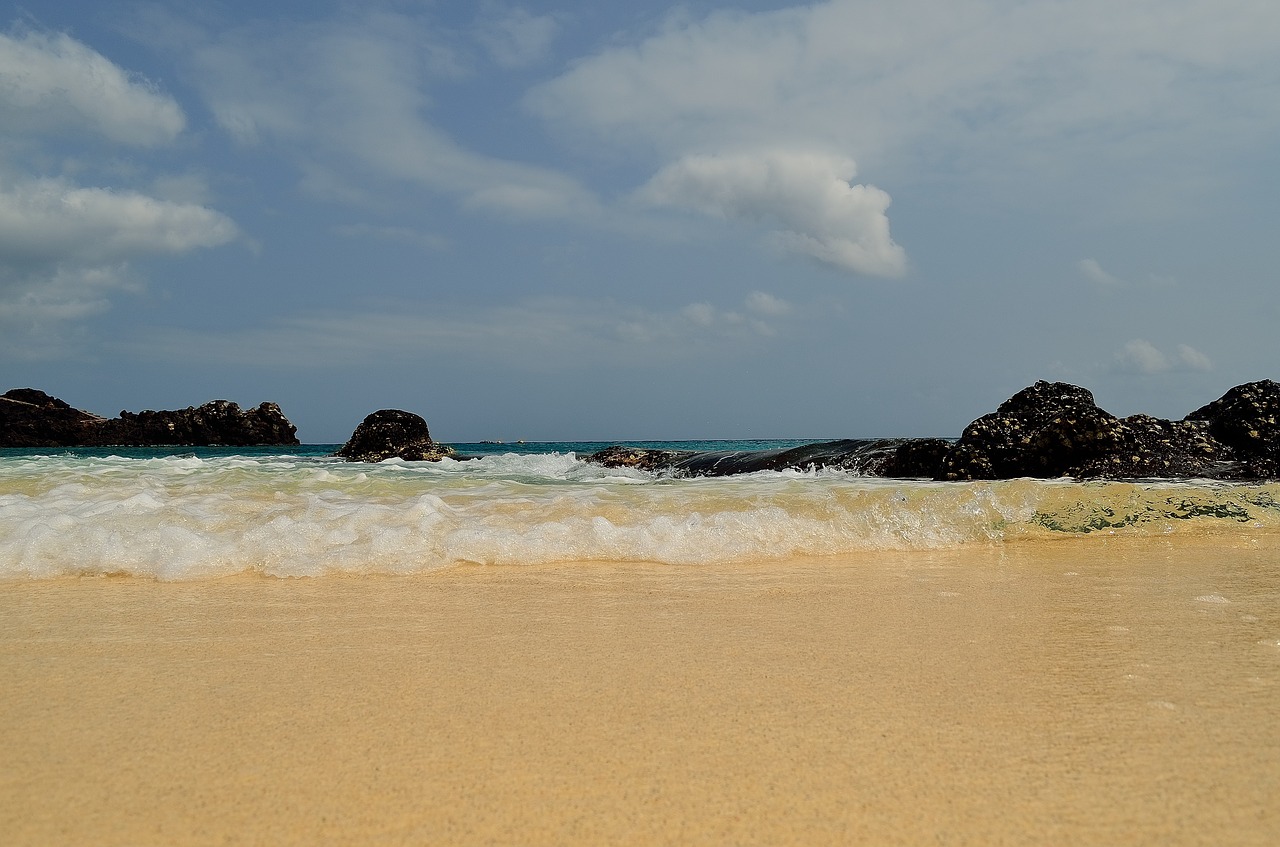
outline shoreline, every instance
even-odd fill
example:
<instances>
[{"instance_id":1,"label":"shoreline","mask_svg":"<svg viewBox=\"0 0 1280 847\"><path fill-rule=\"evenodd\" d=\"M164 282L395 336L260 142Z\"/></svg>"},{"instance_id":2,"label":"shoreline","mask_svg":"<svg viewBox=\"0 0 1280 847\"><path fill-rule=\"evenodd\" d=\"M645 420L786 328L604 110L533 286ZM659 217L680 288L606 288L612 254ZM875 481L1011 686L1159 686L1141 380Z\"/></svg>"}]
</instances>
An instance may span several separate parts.
<instances>
[{"instance_id":1,"label":"shoreline","mask_svg":"<svg viewBox=\"0 0 1280 847\"><path fill-rule=\"evenodd\" d=\"M416 843L1027 843L1271 843L1280 833L1273 799L1280 790L1280 731L1274 705L1280 690L1280 613L1276 541L1183 538L1172 544L1152 539L1115 539L710 567L580 564L521 567L464 566L413 576L331 576L293 580L244 575L192 583L109 577L6 582L0 596L0 743L10 761L0 794L0 826L13 844Z\"/></svg>"}]
</instances>

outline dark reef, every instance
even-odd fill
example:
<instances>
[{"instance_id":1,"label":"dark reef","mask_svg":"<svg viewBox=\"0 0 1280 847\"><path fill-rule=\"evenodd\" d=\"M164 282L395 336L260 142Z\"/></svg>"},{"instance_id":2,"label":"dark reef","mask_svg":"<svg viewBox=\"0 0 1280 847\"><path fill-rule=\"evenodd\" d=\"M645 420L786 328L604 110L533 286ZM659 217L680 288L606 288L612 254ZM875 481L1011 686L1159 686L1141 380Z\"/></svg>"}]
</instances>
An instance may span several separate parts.
<instances>
[{"instance_id":1,"label":"dark reef","mask_svg":"<svg viewBox=\"0 0 1280 847\"><path fill-rule=\"evenodd\" d=\"M1140 414L1119 419L1097 406L1090 391L1074 385L1041 381L1017 393L994 411L973 421L956 441L937 439L903 439L823 442L780 451L684 453L615 446L591 455L588 460L610 467L631 467L686 476L715 476L764 470L830 468L851 470L871 476L944 480L989 480L1021 477L1095 479L1170 478L1211 478L1233 480L1280 479L1280 383L1265 380L1234 387L1221 398L1174 422Z\"/></svg>"},{"instance_id":2,"label":"dark reef","mask_svg":"<svg viewBox=\"0 0 1280 847\"><path fill-rule=\"evenodd\" d=\"M122 411L117 418L109 419L76 409L65 402L36 389L18 388L0 395L0 447L157 446L254 446L297 445L296 428L284 415L277 404L265 402L252 409L243 410L234 402L218 400L181 410L130 412Z\"/></svg>"}]
</instances>

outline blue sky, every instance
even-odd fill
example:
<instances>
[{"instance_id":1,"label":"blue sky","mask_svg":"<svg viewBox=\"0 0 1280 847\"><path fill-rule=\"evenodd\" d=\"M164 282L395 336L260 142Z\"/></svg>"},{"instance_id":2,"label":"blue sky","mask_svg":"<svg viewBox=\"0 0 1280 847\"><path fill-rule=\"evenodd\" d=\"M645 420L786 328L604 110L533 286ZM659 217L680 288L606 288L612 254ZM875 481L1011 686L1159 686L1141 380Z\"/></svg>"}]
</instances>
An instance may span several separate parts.
<instances>
[{"instance_id":1,"label":"blue sky","mask_svg":"<svg viewBox=\"0 0 1280 847\"><path fill-rule=\"evenodd\" d=\"M939 0L650 4L427 2L135 3L99 2L3 6L0 60L0 387L36 386L94 412L183 407L215 398L280 402L306 441L342 441L367 412L390 406L419 412L443 441L950 435L1036 378L1086 385L1109 411L1178 417L1243 381L1279 377L1280 5L1252 0L1027 1Z\"/></svg>"}]
</instances>

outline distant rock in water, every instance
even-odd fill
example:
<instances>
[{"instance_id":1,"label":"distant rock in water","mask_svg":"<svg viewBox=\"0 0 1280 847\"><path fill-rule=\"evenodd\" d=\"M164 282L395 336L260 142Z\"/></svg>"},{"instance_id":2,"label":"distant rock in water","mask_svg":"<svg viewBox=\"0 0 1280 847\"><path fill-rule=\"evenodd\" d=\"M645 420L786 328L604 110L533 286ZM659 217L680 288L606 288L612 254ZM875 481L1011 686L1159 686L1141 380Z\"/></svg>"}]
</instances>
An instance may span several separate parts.
<instances>
[{"instance_id":1,"label":"distant rock in water","mask_svg":"<svg viewBox=\"0 0 1280 847\"><path fill-rule=\"evenodd\" d=\"M436 461L454 455L453 448L432 441L425 419L416 414L400 410L387 410L376 411L369 415L359 424L349 440L335 454L352 462L377 462L396 457L409 461Z\"/></svg>"},{"instance_id":2,"label":"distant rock in water","mask_svg":"<svg viewBox=\"0 0 1280 847\"><path fill-rule=\"evenodd\" d=\"M243 410L234 402L219 400L182 410L164 411L122 412L118 418L108 419L73 408L63 401L35 389L12 389L0 397L0 447L147 446L252 446L297 445L296 430L275 403L263 403L254 409Z\"/></svg>"},{"instance_id":3,"label":"distant rock in water","mask_svg":"<svg viewBox=\"0 0 1280 847\"><path fill-rule=\"evenodd\" d=\"M784 450L685 453L616 446L590 456L587 460L614 467L626 466L680 476L715 476L765 470L831 468L849 470L869 476L964 481L1022 477L1096 479L1170 478L1209 478L1231 480L1280 479L1280 383L1265 380L1235 387L1222 397L1175 422L1141 414L1118 418L1097 406L1090 391L1067 383L1041 381L1017 393L991 413L971 422L958 440L916 439L823 442Z\"/></svg>"}]
</instances>

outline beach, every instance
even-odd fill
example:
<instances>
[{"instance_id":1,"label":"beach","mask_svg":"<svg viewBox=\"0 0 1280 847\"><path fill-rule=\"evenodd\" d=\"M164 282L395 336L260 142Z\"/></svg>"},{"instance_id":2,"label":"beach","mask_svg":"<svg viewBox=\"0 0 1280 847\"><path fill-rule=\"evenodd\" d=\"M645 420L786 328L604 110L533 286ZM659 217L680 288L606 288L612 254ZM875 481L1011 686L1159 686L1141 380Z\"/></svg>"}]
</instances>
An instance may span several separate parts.
<instances>
[{"instance_id":1,"label":"beach","mask_svg":"<svg viewBox=\"0 0 1280 847\"><path fill-rule=\"evenodd\" d=\"M1280 591L1280 547L1274 535L1099 537L690 566L601 561L526 566L461 565L426 573L275 578L252 573L171 583L139 576L91 576L5 581L0 596L1 830L11 845L123 844L1271 844L1280 839Z\"/></svg>"}]
</instances>

